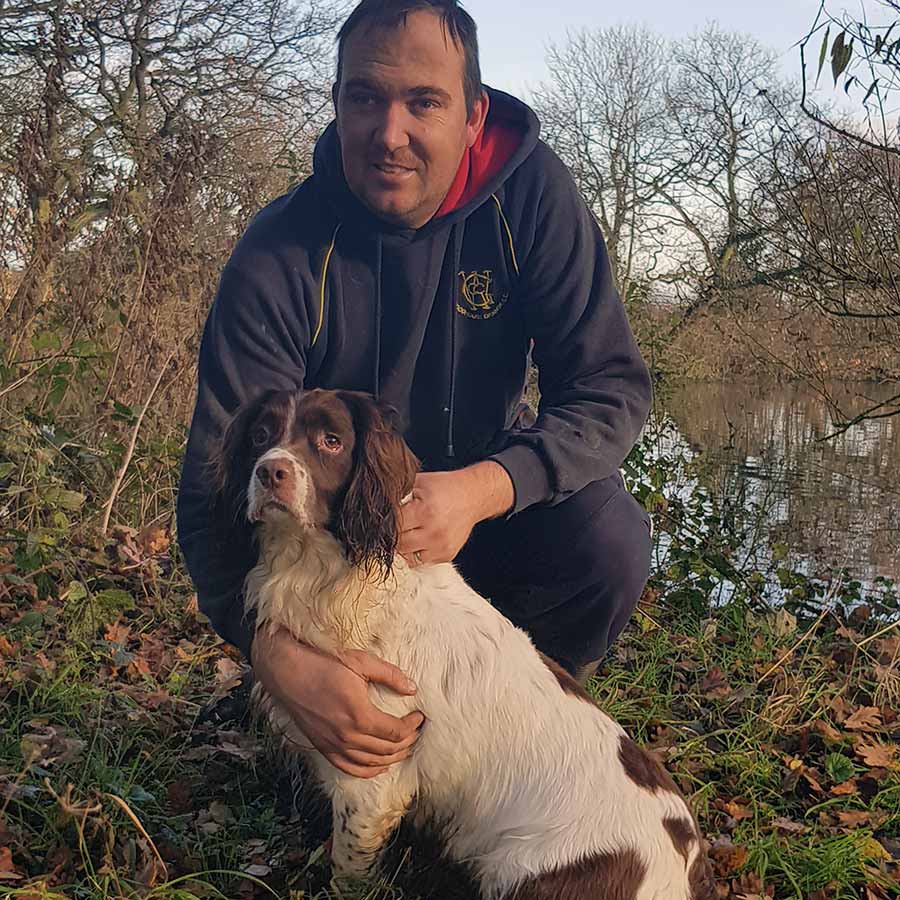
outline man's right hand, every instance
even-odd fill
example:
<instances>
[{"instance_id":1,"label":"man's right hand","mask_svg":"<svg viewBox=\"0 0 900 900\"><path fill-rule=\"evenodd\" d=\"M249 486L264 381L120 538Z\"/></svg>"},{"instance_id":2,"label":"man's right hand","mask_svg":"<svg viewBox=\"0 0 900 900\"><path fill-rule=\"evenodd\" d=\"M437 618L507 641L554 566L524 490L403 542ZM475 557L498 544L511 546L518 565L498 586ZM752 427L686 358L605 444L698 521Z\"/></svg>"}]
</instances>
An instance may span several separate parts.
<instances>
[{"instance_id":1,"label":"man's right hand","mask_svg":"<svg viewBox=\"0 0 900 900\"><path fill-rule=\"evenodd\" d=\"M265 689L290 715L315 748L338 769L353 776L371 778L385 771L391 765L408 757L425 717L417 710L400 719L386 714L373 705L368 696L368 682L376 682L404 695L415 694L416 687L397 667L363 651L345 651L340 659L299 642L282 628L272 634L265 630L257 632L250 652L255 676Z\"/></svg>"}]
</instances>

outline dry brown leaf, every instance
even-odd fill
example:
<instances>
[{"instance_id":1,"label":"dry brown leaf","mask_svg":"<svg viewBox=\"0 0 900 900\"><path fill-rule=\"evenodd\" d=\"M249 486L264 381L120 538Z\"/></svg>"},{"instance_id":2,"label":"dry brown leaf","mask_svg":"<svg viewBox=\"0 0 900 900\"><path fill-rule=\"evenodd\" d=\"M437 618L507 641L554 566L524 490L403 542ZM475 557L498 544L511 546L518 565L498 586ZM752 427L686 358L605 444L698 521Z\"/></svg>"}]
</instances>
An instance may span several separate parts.
<instances>
[{"instance_id":1,"label":"dry brown leaf","mask_svg":"<svg viewBox=\"0 0 900 900\"><path fill-rule=\"evenodd\" d=\"M137 542L140 547L147 556L153 556L160 555L166 552L170 546L171 540L168 530L157 525L151 525L143 529L137 537Z\"/></svg>"},{"instance_id":2,"label":"dry brown leaf","mask_svg":"<svg viewBox=\"0 0 900 900\"><path fill-rule=\"evenodd\" d=\"M858 739L855 743L855 750L857 755L869 768L893 768L897 765L896 760L897 746L876 742L871 744Z\"/></svg>"},{"instance_id":3,"label":"dry brown leaf","mask_svg":"<svg viewBox=\"0 0 900 900\"><path fill-rule=\"evenodd\" d=\"M844 728L849 730L871 732L880 730L882 727L882 715L881 710L877 707L860 707L847 718L843 724Z\"/></svg>"},{"instance_id":4,"label":"dry brown leaf","mask_svg":"<svg viewBox=\"0 0 900 900\"><path fill-rule=\"evenodd\" d=\"M749 855L746 847L735 845L726 845L712 848L709 854L716 874L720 877L726 877L741 868L746 864Z\"/></svg>"},{"instance_id":5,"label":"dry brown leaf","mask_svg":"<svg viewBox=\"0 0 900 900\"><path fill-rule=\"evenodd\" d=\"M839 823L844 826L850 828L854 828L869 824L871 824L872 817L870 811L837 811L835 814Z\"/></svg>"},{"instance_id":6,"label":"dry brown leaf","mask_svg":"<svg viewBox=\"0 0 900 900\"><path fill-rule=\"evenodd\" d=\"M834 719L839 725L844 723L851 711L851 707L847 703L842 696L836 695L828 705L834 714Z\"/></svg>"},{"instance_id":7,"label":"dry brown leaf","mask_svg":"<svg viewBox=\"0 0 900 900\"><path fill-rule=\"evenodd\" d=\"M236 677L241 673L242 667L229 658L224 656L216 660L216 681L220 683Z\"/></svg>"},{"instance_id":8,"label":"dry brown leaf","mask_svg":"<svg viewBox=\"0 0 900 900\"><path fill-rule=\"evenodd\" d=\"M772 628L777 637L785 637L793 635L796 631L797 627L797 617L792 614L782 607L777 613L770 617Z\"/></svg>"},{"instance_id":9,"label":"dry brown leaf","mask_svg":"<svg viewBox=\"0 0 900 900\"><path fill-rule=\"evenodd\" d=\"M888 895L880 886L873 884L865 886L865 900L888 900Z\"/></svg>"},{"instance_id":10,"label":"dry brown leaf","mask_svg":"<svg viewBox=\"0 0 900 900\"><path fill-rule=\"evenodd\" d=\"M55 672L57 666L55 661L51 660L43 651L38 651L35 655L34 659L42 670L52 673Z\"/></svg>"},{"instance_id":11,"label":"dry brown leaf","mask_svg":"<svg viewBox=\"0 0 900 900\"><path fill-rule=\"evenodd\" d=\"M2 634L0 634L0 656L11 657L15 655L18 649L18 645L12 642Z\"/></svg>"},{"instance_id":12,"label":"dry brown leaf","mask_svg":"<svg viewBox=\"0 0 900 900\"><path fill-rule=\"evenodd\" d=\"M12 850L7 845L0 848L0 881L11 881L23 879L22 873L18 872L12 858Z\"/></svg>"},{"instance_id":13,"label":"dry brown leaf","mask_svg":"<svg viewBox=\"0 0 900 900\"><path fill-rule=\"evenodd\" d=\"M858 779L852 778L831 788L830 793L836 796L851 795L855 795L859 793Z\"/></svg>"},{"instance_id":14,"label":"dry brown leaf","mask_svg":"<svg viewBox=\"0 0 900 900\"><path fill-rule=\"evenodd\" d=\"M130 626L123 623L117 622L104 627L104 639L112 643L126 644L130 634Z\"/></svg>"},{"instance_id":15,"label":"dry brown leaf","mask_svg":"<svg viewBox=\"0 0 900 900\"><path fill-rule=\"evenodd\" d=\"M809 828L801 823L782 817L778 817L773 820L774 827L780 832L790 834L802 834L807 832Z\"/></svg>"},{"instance_id":16,"label":"dry brown leaf","mask_svg":"<svg viewBox=\"0 0 900 900\"><path fill-rule=\"evenodd\" d=\"M839 742L843 739L841 733L827 722L821 719L816 719L811 724L811 728L823 736L827 740L834 742Z\"/></svg>"},{"instance_id":17,"label":"dry brown leaf","mask_svg":"<svg viewBox=\"0 0 900 900\"><path fill-rule=\"evenodd\" d=\"M700 683L700 689L708 699L721 699L730 695L732 690L728 682L724 672L720 667L714 665Z\"/></svg>"},{"instance_id":18,"label":"dry brown leaf","mask_svg":"<svg viewBox=\"0 0 900 900\"><path fill-rule=\"evenodd\" d=\"M136 653L129 664L128 669L141 676L149 676L151 673L150 664L147 658L140 653Z\"/></svg>"},{"instance_id":19,"label":"dry brown leaf","mask_svg":"<svg viewBox=\"0 0 900 900\"><path fill-rule=\"evenodd\" d=\"M716 805L736 820L749 819L753 818L754 814L749 808L733 800L734 801L724 802Z\"/></svg>"}]
</instances>

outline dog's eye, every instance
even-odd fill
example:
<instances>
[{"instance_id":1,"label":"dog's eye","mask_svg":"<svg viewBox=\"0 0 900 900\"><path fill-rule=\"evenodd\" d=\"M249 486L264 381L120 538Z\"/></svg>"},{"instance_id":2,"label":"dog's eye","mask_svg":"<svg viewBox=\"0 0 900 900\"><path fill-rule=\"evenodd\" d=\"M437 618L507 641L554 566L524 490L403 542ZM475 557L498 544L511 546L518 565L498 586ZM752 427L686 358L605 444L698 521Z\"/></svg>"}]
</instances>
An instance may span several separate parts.
<instances>
[{"instance_id":1,"label":"dog's eye","mask_svg":"<svg viewBox=\"0 0 900 900\"><path fill-rule=\"evenodd\" d=\"M252 444L257 447L264 445L269 439L269 433L267 428L263 426L259 426L252 431L251 438Z\"/></svg>"},{"instance_id":2,"label":"dog's eye","mask_svg":"<svg viewBox=\"0 0 900 900\"><path fill-rule=\"evenodd\" d=\"M331 452L339 452L342 448L342 441L338 435L331 433L324 433L319 442L321 447Z\"/></svg>"}]
</instances>

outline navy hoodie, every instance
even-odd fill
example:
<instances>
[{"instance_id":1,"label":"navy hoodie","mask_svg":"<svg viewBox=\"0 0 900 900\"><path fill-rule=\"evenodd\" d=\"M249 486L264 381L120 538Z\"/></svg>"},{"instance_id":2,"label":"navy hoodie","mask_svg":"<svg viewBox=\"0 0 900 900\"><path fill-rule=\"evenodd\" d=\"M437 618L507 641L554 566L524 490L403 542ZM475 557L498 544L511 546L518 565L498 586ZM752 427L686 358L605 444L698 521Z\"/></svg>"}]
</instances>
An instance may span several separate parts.
<instances>
[{"instance_id":1,"label":"navy hoodie","mask_svg":"<svg viewBox=\"0 0 900 900\"><path fill-rule=\"evenodd\" d=\"M316 145L313 176L263 209L250 224L226 265L205 327L199 355L198 394L185 457L177 508L179 541L203 611L219 634L248 655L254 625L243 616L241 585L256 556L248 524L213 521L208 461L223 428L238 407L273 389L341 388L368 391L397 410L408 442L427 470L453 469L490 457L506 469L516 490L512 516L535 504L557 504L589 483L615 474L635 441L650 409L651 384L612 278L603 238L565 165L538 137L538 119L524 103L491 89L487 126L514 133L517 145L501 165L457 207L414 230L394 227L376 218L349 190L343 175L337 130L332 122ZM536 422L523 421L518 415L532 355L538 368L541 399Z\"/></svg>"}]
</instances>

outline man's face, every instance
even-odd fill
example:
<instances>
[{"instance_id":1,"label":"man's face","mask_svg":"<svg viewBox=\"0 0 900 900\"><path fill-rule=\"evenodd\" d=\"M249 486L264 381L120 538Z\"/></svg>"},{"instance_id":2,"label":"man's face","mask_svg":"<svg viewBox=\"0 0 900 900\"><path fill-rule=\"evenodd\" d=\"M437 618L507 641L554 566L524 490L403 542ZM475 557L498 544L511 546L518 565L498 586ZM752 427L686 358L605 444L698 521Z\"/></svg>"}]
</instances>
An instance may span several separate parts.
<instances>
[{"instance_id":1,"label":"man's face","mask_svg":"<svg viewBox=\"0 0 900 900\"><path fill-rule=\"evenodd\" d=\"M465 150L476 141L487 113L487 98L484 94L467 117L463 86L464 54L444 29L439 16L424 9L409 13L405 24L392 29L359 27L350 34L344 43L340 83L333 90L345 177L351 190L371 211L388 222L412 228L423 226L436 212L450 188Z\"/></svg>"}]
</instances>

